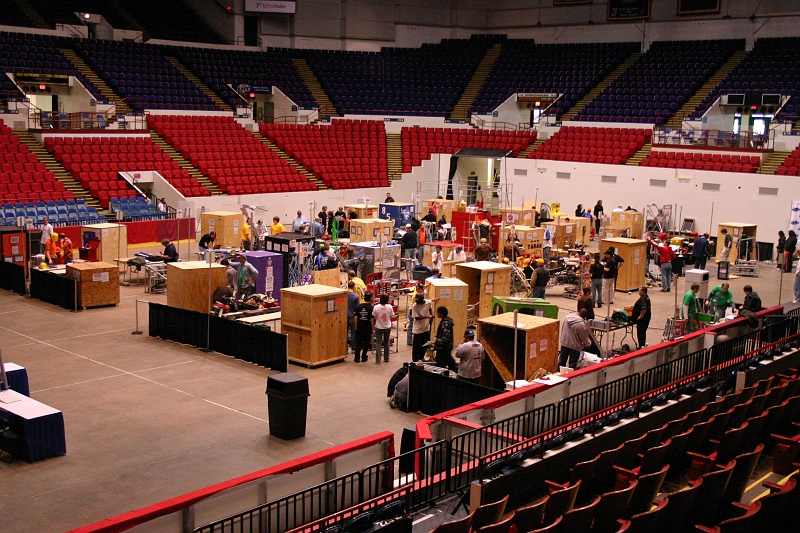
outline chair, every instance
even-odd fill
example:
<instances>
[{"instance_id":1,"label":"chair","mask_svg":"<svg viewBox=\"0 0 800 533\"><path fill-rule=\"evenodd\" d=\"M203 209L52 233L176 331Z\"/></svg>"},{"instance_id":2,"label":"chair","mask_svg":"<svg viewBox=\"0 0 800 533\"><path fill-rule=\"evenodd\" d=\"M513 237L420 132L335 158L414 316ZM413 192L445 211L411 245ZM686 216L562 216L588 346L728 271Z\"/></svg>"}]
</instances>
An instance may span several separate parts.
<instances>
[{"instance_id":1,"label":"chair","mask_svg":"<svg viewBox=\"0 0 800 533\"><path fill-rule=\"evenodd\" d=\"M630 533L650 533L654 531L661 531L659 527L662 522L662 516L665 509L669 502L669 498L664 498L657 502L655 508L641 513L635 514L628 519L630 525L626 531ZM623 519L618 522L625 522Z\"/></svg>"},{"instance_id":2,"label":"chair","mask_svg":"<svg viewBox=\"0 0 800 533\"><path fill-rule=\"evenodd\" d=\"M730 462L719 470L704 474L701 478L703 481L700 489L693 503L689 516L698 524L708 526L712 526L718 522L718 517L723 496L735 465L735 460L731 460Z\"/></svg>"},{"instance_id":3,"label":"chair","mask_svg":"<svg viewBox=\"0 0 800 533\"><path fill-rule=\"evenodd\" d=\"M496 502L485 504L480 506L472 511L472 530L476 531L488 525L497 524L504 513L509 497L507 494L504 498Z\"/></svg>"},{"instance_id":4,"label":"chair","mask_svg":"<svg viewBox=\"0 0 800 533\"><path fill-rule=\"evenodd\" d=\"M578 481L575 485L558 490L551 490L544 510L542 523L546 526L552 525L555 519L573 508L582 482Z\"/></svg>"},{"instance_id":5,"label":"chair","mask_svg":"<svg viewBox=\"0 0 800 533\"><path fill-rule=\"evenodd\" d=\"M0 460L9 463L13 462L15 459L16 446L18 437L11 429L8 423L5 419L0 418ZM2 458L4 453L10 456L6 459Z\"/></svg>"},{"instance_id":6,"label":"chair","mask_svg":"<svg viewBox=\"0 0 800 533\"><path fill-rule=\"evenodd\" d=\"M708 472L713 464L720 463L726 463L734 458L738 452L739 445L747 427L746 421L741 427L731 429L725 432L719 440L711 439L709 441L712 445L714 450L711 454L705 455L690 451L688 453L691 458L691 464L689 476L690 481L694 480Z\"/></svg>"},{"instance_id":7,"label":"chair","mask_svg":"<svg viewBox=\"0 0 800 533\"><path fill-rule=\"evenodd\" d=\"M793 517L796 510L791 510L787 507L790 500L793 496L793 492L800 489L796 488L798 481L794 478L790 478L783 485L767 482L763 483L764 487L769 489L770 493L762 497L758 501L762 504L761 513L758 519L760 531L777 531L783 529L780 524L781 521L786 519L788 515Z\"/></svg>"},{"instance_id":8,"label":"chair","mask_svg":"<svg viewBox=\"0 0 800 533\"><path fill-rule=\"evenodd\" d=\"M588 504L588 505L570 510L563 515L563 519L560 522L560 527L555 531L562 531L566 533L588 531L591 526L595 516L601 497L598 496Z\"/></svg>"},{"instance_id":9,"label":"chair","mask_svg":"<svg viewBox=\"0 0 800 533\"><path fill-rule=\"evenodd\" d=\"M617 472L617 490L626 485L631 480L647 474L651 474L660 470L664 464L665 458L671 446L671 439L659 446L655 446L647 450L642 454L638 454L640 462L639 466L629 469L624 468L616 465L614 467Z\"/></svg>"},{"instance_id":10,"label":"chair","mask_svg":"<svg viewBox=\"0 0 800 533\"><path fill-rule=\"evenodd\" d=\"M596 518L593 526L592 531L596 533L612 533L618 530L619 526L617 519L623 517L627 510L634 491L638 484L638 480L633 480L626 488L619 490L606 493L601 496L601 500L596 509Z\"/></svg>"},{"instance_id":11,"label":"chair","mask_svg":"<svg viewBox=\"0 0 800 533\"><path fill-rule=\"evenodd\" d=\"M549 497L546 497L538 502L516 510L514 517L513 523L517 528L520 533L527 533L540 527L542 523L543 513Z\"/></svg>"},{"instance_id":12,"label":"chair","mask_svg":"<svg viewBox=\"0 0 800 533\"><path fill-rule=\"evenodd\" d=\"M672 532L678 533L682 533L693 530L692 516L690 513L692 507L697 498L698 494L703 482L703 478L701 478L688 488L670 493L664 498L655 503L657 505L663 500L668 499L669 503L662 512L662 524L667 524Z\"/></svg>"},{"instance_id":13,"label":"chair","mask_svg":"<svg viewBox=\"0 0 800 533\"><path fill-rule=\"evenodd\" d=\"M557 483L547 480L544 482L551 488L556 490L570 486L580 481L583 482L576 501L581 502L584 500L581 498L586 496L586 489L593 473L596 465L600 457L599 453L594 459L574 464L571 469L569 482L563 483Z\"/></svg>"},{"instance_id":14,"label":"chair","mask_svg":"<svg viewBox=\"0 0 800 533\"><path fill-rule=\"evenodd\" d=\"M762 505L761 501L756 501L748 506L741 504L736 505L746 510L743 515L725 520L721 522L714 528L698 525L696 527L698 531L709 533L713 532L718 533L750 533L754 531L772 531L768 529L763 529L757 525L761 521Z\"/></svg>"},{"instance_id":15,"label":"chair","mask_svg":"<svg viewBox=\"0 0 800 533\"><path fill-rule=\"evenodd\" d=\"M666 464L658 471L644 475L638 476L638 483L631 497L630 503L625 515L629 517L633 515L647 512L650 508L663 483L669 469L670 465Z\"/></svg>"},{"instance_id":16,"label":"chair","mask_svg":"<svg viewBox=\"0 0 800 533\"><path fill-rule=\"evenodd\" d=\"M616 448L604 451L600 453L594 468L594 472L588 486L585 490L585 494L600 494L607 491L607 489L614 486L615 476L614 466L624 445L624 442Z\"/></svg>"},{"instance_id":17,"label":"chair","mask_svg":"<svg viewBox=\"0 0 800 533\"><path fill-rule=\"evenodd\" d=\"M514 513L513 513L504 520L483 527L478 530L481 533L509 533L509 530L514 520ZM476 531L474 527L472 531Z\"/></svg>"},{"instance_id":18,"label":"chair","mask_svg":"<svg viewBox=\"0 0 800 533\"><path fill-rule=\"evenodd\" d=\"M754 471L764 448L764 444L759 444L756 448L751 451L736 456L736 465L733 470L729 481L722 498L722 502L728 502L741 501L744 494L750 478Z\"/></svg>"},{"instance_id":19,"label":"chair","mask_svg":"<svg viewBox=\"0 0 800 533\"><path fill-rule=\"evenodd\" d=\"M355 516L342 528L342 533L359 533L365 531L373 525L374 521L374 513L370 512L366 512Z\"/></svg>"},{"instance_id":20,"label":"chair","mask_svg":"<svg viewBox=\"0 0 800 533\"><path fill-rule=\"evenodd\" d=\"M434 529L432 533L470 533L473 515L469 514L464 518L448 522L442 523Z\"/></svg>"},{"instance_id":21,"label":"chair","mask_svg":"<svg viewBox=\"0 0 800 533\"><path fill-rule=\"evenodd\" d=\"M406 501L401 499L390 502L376 511L374 522L379 522L388 520L402 516L406 514Z\"/></svg>"},{"instance_id":22,"label":"chair","mask_svg":"<svg viewBox=\"0 0 800 533\"><path fill-rule=\"evenodd\" d=\"M562 516L558 516L554 522L548 526L535 530L530 533L553 533L559 531L560 523L564 518Z\"/></svg>"}]
</instances>

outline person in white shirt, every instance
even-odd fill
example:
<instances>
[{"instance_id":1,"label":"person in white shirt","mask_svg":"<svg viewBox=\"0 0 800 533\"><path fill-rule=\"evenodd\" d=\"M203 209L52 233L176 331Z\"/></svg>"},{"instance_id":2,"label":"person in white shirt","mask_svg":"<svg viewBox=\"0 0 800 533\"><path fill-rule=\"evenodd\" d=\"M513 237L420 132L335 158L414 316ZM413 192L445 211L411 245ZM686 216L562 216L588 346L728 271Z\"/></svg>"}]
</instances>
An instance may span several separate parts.
<instances>
[{"instance_id":1,"label":"person in white shirt","mask_svg":"<svg viewBox=\"0 0 800 533\"><path fill-rule=\"evenodd\" d=\"M164 214L166 213L166 203L165 198L162 197L159 201L157 205L157 209L159 213Z\"/></svg>"},{"instance_id":2,"label":"person in white shirt","mask_svg":"<svg viewBox=\"0 0 800 533\"><path fill-rule=\"evenodd\" d=\"M388 295L381 295L379 304L373 307L373 317L375 318L376 356L376 364L381 364L381 355L383 354L384 362L389 362L389 345L392 320L397 316L389 303L389 299Z\"/></svg>"},{"instance_id":3,"label":"person in white shirt","mask_svg":"<svg viewBox=\"0 0 800 533\"><path fill-rule=\"evenodd\" d=\"M264 238L268 233L268 229L262 220L258 220L255 226L256 241L254 249L259 250L263 249L264 245Z\"/></svg>"},{"instance_id":4,"label":"person in white shirt","mask_svg":"<svg viewBox=\"0 0 800 533\"><path fill-rule=\"evenodd\" d=\"M443 259L443 253L441 244L436 246L431 256L432 269L441 272Z\"/></svg>"},{"instance_id":5,"label":"person in white shirt","mask_svg":"<svg viewBox=\"0 0 800 533\"><path fill-rule=\"evenodd\" d=\"M292 222L292 232L300 232L304 226L308 226L308 220L303 216L302 211L298 210L297 212L297 216Z\"/></svg>"},{"instance_id":6,"label":"person in white shirt","mask_svg":"<svg viewBox=\"0 0 800 533\"><path fill-rule=\"evenodd\" d=\"M49 219L45 216L43 219L43 224L41 229L40 246L40 254L44 254L45 250L45 244L49 241L54 230L53 226L49 223Z\"/></svg>"},{"instance_id":7,"label":"person in white shirt","mask_svg":"<svg viewBox=\"0 0 800 533\"><path fill-rule=\"evenodd\" d=\"M449 261L466 261L466 254L463 250L463 248L460 244L451 251L447 259Z\"/></svg>"}]
</instances>

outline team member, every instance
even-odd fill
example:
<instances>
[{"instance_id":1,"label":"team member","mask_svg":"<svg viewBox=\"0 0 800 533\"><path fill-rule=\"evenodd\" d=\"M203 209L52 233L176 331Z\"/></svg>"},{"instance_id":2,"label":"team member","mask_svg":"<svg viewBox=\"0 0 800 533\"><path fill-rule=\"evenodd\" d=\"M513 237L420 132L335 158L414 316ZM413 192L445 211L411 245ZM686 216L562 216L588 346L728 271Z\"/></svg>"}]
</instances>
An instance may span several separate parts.
<instances>
[{"instance_id":1,"label":"team member","mask_svg":"<svg viewBox=\"0 0 800 533\"><path fill-rule=\"evenodd\" d=\"M687 319L688 331L691 332L699 329L699 323L697 319L697 304L696 295L699 291L700 287L699 283L693 283L688 291L683 298L681 312L681 317Z\"/></svg>"},{"instance_id":2,"label":"team member","mask_svg":"<svg viewBox=\"0 0 800 533\"><path fill-rule=\"evenodd\" d=\"M638 292L639 298L634 304L632 312L632 316L635 321L637 332L638 347L643 348L646 344L647 331L651 318L651 303L648 294L648 290L646 286L641 286Z\"/></svg>"},{"instance_id":3,"label":"team member","mask_svg":"<svg viewBox=\"0 0 800 533\"><path fill-rule=\"evenodd\" d=\"M364 302L367 291L367 287L363 280L358 277L355 272L351 270L347 272L349 282L351 281L355 284L355 288L354 292L358 295L362 302Z\"/></svg>"},{"instance_id":4,"label":"team member","mask_svg":"<svg viewBox=\"0 0 800 533\"><path fill-rule=\"evenodd\" d=\"M581 296L577 299L577 312L584 308L586 311L586 320L591 320L595 318L594 305L591 298L591 287L583 287Z\"/></svg>"},{"instance_id":5,"label":"team member","mask_svg":"<svg viewBox=\"0 0 800 533\"><path fill-rule=\"evenodd\" d=\"M430 339L431 322L433 317L432 308L432 300L425 299L423 294L418 293L415 298L415 302L412 307L413 324L412 329L413 336L412 357L412 361L421 361L424 357L427 350L427 344Z\"/></svg>"},{"instance_id":6,"label":"team member","mask_svg":"<svg viewBox=\"0 0 800 533\"><path fill-rule=\"evenodd\" d=\"M242 248L247 251L251 250L252 240L252 235L251 228L247 221L242 224Z\"/></svg>"},{"instance_id":7,"label":"team member","mask_svg":"<svg viewBox=\"0 0 800 533\"><path fill-rule=\"evenodd\" d=\"M390 192L387 192L386 195L385 202L383 203L394 203L395 201Z\"/></svg>"},{"instance_id":8,"label":"team member","mask_svg":"<svg viewBox=\"0 0 800 533\"><path fill-rule=\"evenodd\" d=\"M246 255L242 254L238 256L238 262L235 267L237 271L236 280L236 284L237 294L243 298L248 296L254 293L256 281L259 273L255 267L247 261Z\"/></svg>"},{"instance_id":9,"label":"team member","mask_svg":"<svg viewBox=\"0 0 800 533\"><path fill-rule=\"evenodd\" d=\"M51 238L51 236L54 230L53 227L49 222L49 219L46 215L43 219L43 223L41 228L40 243L40 253L45 254L45 249L46 244Z\"/></svg>"},{"instance_id":10,"label":"team member","mask_svg":"<svg viewBox=\"0 0 800 533\"><path fill-rule=\"evenodd\" d=\"M205 260L206 256L206 252L213 248L216 237L215 230L210 232L202 236L198 244L199 249L202 254L202 258Z\"/></svg>"},{"instance_id":11,"label":"team member","mask_svg":"<svg viewBox=\"0 0 800 533\"><path fill-rule=\"evenodd\" d=\"M453 248L448 256L447 261L466 261L466 254L463 250L463 247L460 245L458 245Z\"/></svg>"},{"instance_id":12,"label":"team member","mask_svg":"<svg viewBox=\"0 0 800 533\"><path fill-rule=\"evenodd\" d=\"M762 307L762 303L760 298L757 293L753 291L752 286L746 284L743 288L745 295L744 301L740 308L740 315L742 310L749 311L754 313L760 311Z\"/></svg>"},{"instance_id":13,"label":"team member","mask_svg":"<svg viewBox=\"0 0 800 533\"><path fill-rule=\"evenodd\" d=\"M615 281L617 273L617 268L613 253L612 253L610 249L604 253L604 271L602 279L602 286L604 297L609 303L613 304L614 290Z\"/></svg>"},{"instance_id":14,"label":"team member","mask_svg":"<svg viewBox=\"0 0 800 533\"><path fill-rule=\"evenodd\" d=\"M601 225L601 220L603 215L604 209L603 210L602 200L598 200L595 206L594 205L593 213L595 221L595 226L596 234L599 234L600 229Z\"/></svg>"},{"instance_id":15,"label":"team member","mask_svg":"<svg viewBox=\"0 0 800 533\"><path fill-rule=\"evenodd\" d=\"M543 261L545 266L549 269L550 259L550 254L552 246L552 232L546 226L544 230L543 241Z\"/></svg>"},{"instance_id":16,"label":"team member","mask_svg":"<svg viewBox=\"0 0 800 533\"><path fill-rule=\"evenodd\" d=\"M694 263L694 268L705 270L707 260L709 253L709 249L708 234L706 233L696 239L693 244L692 255Z\"/></svg>"},{"instance_id":17,"label":"team member","mask_svg":"<svg viewBox=\"0 0 800 533\"><path fill-rule=\"evenodd\" d=\"M672 261L675 257L675 253L667 243L659 244L652 240L648 241L655 249L659 255L661 273L662 285L661 292L670 292L672 273Z\"/></svg>"},{"instance_id":18,"label":"team member","mask_svg":"<svg viewBox=\"0 0 800 533\"><path fill-rule=\"evenodd\" d=\"M176 262L180 259L176 248L174 244L168 239L163 239L162 244L165 248L162 254L157 256L162 259L166 263L172 262Z\"/></svg>"},{"instance_id":19,"label":"team member","mask_svg":"<svg viewBox=\"0 0 800 533\"><path fill-rule=\"evenodd\" d=\"M354 363L367 362L367 352L371 346L372 342L372 334L375 323L375 319L373 315L374 308L371 303L372 299L372 293L368 291L365 295L366 302L359 304L356 308L354 320L354 324L355 336L353 345L354 347Z\"/></svg>"},{"instance_id":20,"label":"team member","mask_svg":"<svg viewBox=\"0 0 800 533\"><path fill-rule=\"evenodd\" d=\"M473 254L476 261L484 261L489 260L492 250L486 238L481 238L478 245L474 247Z\"/></svg>"},{"instance_id":21,"label":"team member","mask_svg":"<svg viewBox=\"0 0 800 533\"><path fill-rule=\"evenodd\" d=\"M391 326L391 322L396 316L392 307L389 303L389 296L384 294L380 298L380 303L374 307L373 312L376 341L376 364L381 364L381 357L383 353L384 362L389 362L389 346Z\"/></svg>"},{"instance_id":22,"label":"team member","mask_svg":"<svg viewBox=\"0 0 800 533\"><path fill-rule=\"evenodd\" d=\"M286 229L280 221L280 216L274 216L273 221L270 227L270 234L275 235L286 232Z\"/></svg>"},{"instance_id":23,"label":"team member","mask_svg":"<svg viewBox=\"0 0 800 533\"><path fill-rule=\"evenodd\" d=\"M464 334L463 342L456 348L455 355L459 360L457 375L459 379L477 384L481 381L482 365L484 357L484 349L481 343L475 340L475 331L472 329L467 329Z\"/></svg>"},{"instance_id":24,"label":"team member","mask_svg":"<svg viewBox=\"0 0 800 533\"><path fill-rule=\"evenodd\" d=\"M405 232L400 239L400 242L406 264L406 270L411 271L413 270L416 257L416 251L418 244L418 240L417 233L412 228L412 224L406 224Z\"/></svg>"},{"instance_id":25,"label":"team member","mask_svg":"<svg viewBox=\"0 0 800 533\"><path fill-rule=\"evenodd\" d=\"M587 325L585 321L586 312L583 308L580 312L571 312L565 317L561 332L560 339L561 348L559 358L559 366L568 366L573 369L576 368L582 350L591 346L591 336Z\"/></svg>"},{"instance_id":26,"label":"team member","mask_svg":"<svg viewBox=\"0 0 800 533\"><path fill-rule=\"evenodd\" d=\"M302 211L298 210L296 218L292 222L292 232L301 232L302 228L308 225L308 220L303 216Z\"/></svg>"},{"instance_id":27,"label":"team member","mask_svg":"<svg viewBox=\"0 0 800 533\"><path fill-rule=\"evenodd\" d=\"M264 238L267 234L268 230L266 226L263 221L259 219L256 224L254 230L256 235L256 239L254 247L255 250L262 250L264 247Z\"/></svg>"},{"instance_id":28,"label":"team member","mask_svg":"<svg viewBox=\"0 0 800 533\"><path fill-rule=\"evenodd\" d=\"M536 261L537 266L534 271L531 283L532 285L532 298L545 298L545 291L550 278L550 273L545 264L545 260L541 258L537 258Z\"/></svg>"},{"instance_id":29,"label":"team member","mask_svg":"<svg viewBox=\"0 0 800 533\"><path fill-rule=\"evenodd\" d=\"M729 288L729 283L723 283L713 288L709 296L709 299L715 310L715 317L718 319L724 317L726 312L726 309L734 304L734 297L732 292Z\"/></svg>"},{"instance_id":30,"label":"team member","mask_svg":"<svg viewBox=\"0 0 800 533\"><path fill-rule=\"evenodd\" d=\"M600 253L594 253L594 263L590 266L591 284L591 294L593 303L599 308L603 306L603 296L602 285L604 269L604 265L600 261Z\"/></svg>"},{"instance_id":31,"label":"team member","mask_svg":"<svg viewBox=\"0 0 800 533\"><path fill-rule=\"evenodd\" d=\"M532 281L534 274L534 269L535 267L531 265L531 258L524 258L522 264L523 268L522 269L523 276L529 283Z\"/></svg>"},{"instance_id":32,"label":"team member","mask_svg":"<svg viewBox=\"0 0 800 533\"><path fill-rule=\"evenodd\" d=\"M438 326L434 343L436 366L449 369L457 372L458 366L452 355L454 337L453 334L454 322L452 318L448 316L449 312L447 308L443 306L438 306L436 312L440 321Z\"/></svg>"},{"instance_id":33,"label":"team member","mask_svg":"<svg viewBox=\"0 0 800 533\"><path fill-rule=\"evenodd\" d=\"M431 256L432 270L435 270L441 272L443 260L443 249L441 245L436 245L435 250L432 252Z\"/></svg>"},{"instance_id":34,"label":"team member","mask_svg":"<svg viewBox=\"0 0 800 533\"><path fill-rule=\"evenodd\" d=\"M731 235L728 233L727 229L724 228L720 230L723 235L723 247L720 253L720 262L728 262L729 260L733 240Z\"/></svg>"},{"instance_id":35,"label":"team member","mask_svg":"<svg viewBox=\"0 0 800 533\"><path fill-rule=\"evenodd\" d=\"M348 299L348 308L347 335L348 345L355 350L355 333L356 323L355 319L357 307L361 304L361 299L359 295L354 292L355 284L353 281L348 281L348 287L349 291L347 295Z\"/></svg>"},{"instance_id":36,"label":"team member","mask_svg":"<svg viewBox=\"0 0 800 533\"><path fill-rule=\"evenodd\" d=\"M61 252L58 239L59 235L57 233L51 232L48 239L44 244L44 252L45 260L48 266L56 266L58 258Z\"/></svg>"},{"instance_id":37,"label":"team member","mask_svg":"<svg viewBox=\"0 0 800 533\"><path fill-rule=\"evenodd\" d=\"M62 234L61 239L61 249L63 260L63 264L67 265L73 262L74 256L71 239L65 235Z\"/></svg>"}]
</instances>

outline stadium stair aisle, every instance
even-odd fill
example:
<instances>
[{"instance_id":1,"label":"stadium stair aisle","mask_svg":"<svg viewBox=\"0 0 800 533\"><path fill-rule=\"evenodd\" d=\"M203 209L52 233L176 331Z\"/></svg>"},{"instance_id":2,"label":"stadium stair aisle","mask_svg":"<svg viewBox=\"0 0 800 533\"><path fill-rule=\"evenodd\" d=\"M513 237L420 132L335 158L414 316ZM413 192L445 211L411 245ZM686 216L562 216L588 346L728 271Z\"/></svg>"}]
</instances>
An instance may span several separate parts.
<instances>
[{"instance_id":1,"label":"stadium stair aisle","mask_svg":"<svg viewBox=\"0 0 800 533\"><path fill-rule=\"evenodd\" d=\"M130 108L122 97L113 91L74 51L67 48L62 48L61 51L67 59L73 63L97 88L100 92L107 100L115 102L116 106L116 111L115 115L124 115L130 113ZM107 118L107 122L112 122L116 120L116 116L111 116Z\"/></svg>"},{"instance_id":2,"label":"stadium stair aisle","mask_svg":"<svg viewBox=\"0 0 800 533\"><path fill-rule=\"evenodd\" d=\"M628 159L625 164L628 165L639 166L642 160L646 158L650 155L652 148L652 143L645 143L635 154Z\"/></svg>"},{"instance_id":3,"label":"stadium stair aisle","mask_svg":"<svg viewBox=\"0 0 800 533\"><path fill-rule=\"evenodd\" d=\"M469 121L469 110L476 98L481 88L498 58L501 51L501 43L495 43L487 52L476 69L471 80L470 80L448 118L452 120L458 120Z\"/></svg>"},{"instance_id":4,"label":"stadium stair aisle","mask_svg":"<svg viewBox=\"0 0 800 533\"><path fill-rule=\"evenodd\" d=\"M319 106L319 118L328 117L341 117L327 94L324 90L315 74L305 59L299 58L294 58L291 60L300 76Z\"/></svg>"},{"instance_id":5,"label":"stadium stair aisle","mask_svg":"<svg viewBox=\"0 0 800 533\"><path fill-rule=\"evenodd\" d=\"M191 81L208 97L217 105L221 108L232 107L228 104L218 95L203 82L188 68L175 57L165 55L165 59L175 66L175 68Z\"/></svg>"},{"instance_id":6,"label":"stadium stair aisle","mask_svg":"<svg viewBox=\"0 0 800 533\"><path fill-rule=\"evenodd\" d=\"M47 149L34 138L29 130L14 132L20 139L23 144L27 145L30 152L36 155L37 159L43 164L48 171L53 173L56 179L64 185L64 188L72 193L75 199L84 199L88 207L93 207L101 212L102 208L98 200L92 197L90 193L63 167Z\"/></svg>"},{"instance_id":7,"label":"stadium stair aisle","mask_svg":"<svg viewBox=\"0 0 800 533\"><path fill-rule=\"evenodd\" d=\"M212 196L219 195L224 195L225 193L221 191L217 185L213 183L205 176L185 158L171 145L158 135L154 129L150 129L150 136L154 144L155 144L183 169L187 171L191 177L195 178L199 183L208 189Z\"/></svg>"},{"instance_id":8,"label":"stadium stair aisle","mask_svg":"<svg viewBox=\"0 0 800 533\"><path fill-rule=\"evenodd\" d=\"M258 132L251 132L259 141L268 146L270 150L277 153L281 159L283 159L291 166L295 168L298 172L321 190L326 190L330 188L327 185L295 160L282 150L274 143L262 135Z\"/></svg>"},{"instance_id":9,"label":"stadium stair aisle","mask_svg":"<svg viewBox=\"0 0 800 533\"><path fill-rule=\"evenodd\" d=\"M777 169L782 166L785 160L791 155L791 151L782 151L774 150L767 159L764 160L757 172L763 174L776 174Z\"/></svg>"},{"instance_id":10,"label":"stadium stair aisle","mask_svg":"<svg viewBox=\"0 0 800 533\"><path fill-rule=\"evenodd\" d=\"M720 67L720 69L710 77L708 81L678 110L668 122L665 127L681 129L682 125L683 117L687 116L698 107L714 88L718 86L733 69L737 67L747 54L747 51L736 51L730 59Z\"/></svg>"},{"instance_id":11,"label":"stadium stair aisle","mask_svg":"<svg viewBox=\"0 0 800 533\"><path fill-rule=\"evenodd\" d=\"M388 176L391 184L392 181L402 179L402 142L400 133L392 133L386 132L387 156L387 164Z\"/></svg>"},{"instance_id":12,"label":"stadium stair aisle","mask_svg":"<svg viewBox=\"0 0 800 533\"><path fill-rule=\"evenodd\" d=\"M626 70L641 57L642 53L636 52L630 56L604 79L572 107L562 118L562 123L572 119L590 102L622 74Z\"/></svg>"}]
</instances>

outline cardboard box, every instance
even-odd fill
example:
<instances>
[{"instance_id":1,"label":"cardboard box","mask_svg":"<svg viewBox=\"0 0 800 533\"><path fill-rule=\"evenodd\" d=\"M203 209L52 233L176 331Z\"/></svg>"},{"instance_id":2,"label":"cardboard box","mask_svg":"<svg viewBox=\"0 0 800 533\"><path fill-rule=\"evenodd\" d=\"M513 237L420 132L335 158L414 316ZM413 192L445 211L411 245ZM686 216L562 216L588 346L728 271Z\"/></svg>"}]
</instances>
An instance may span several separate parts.
<instances>
[{"instance_id":1,"label":"cardboard box","mask_svg":"<svg viewBox=\"0 0 800 533\"><path fill-rule=\"evenodd\" d=\"M259 273L256 283L256 293L270 295L280 302L281 289L284 285L284 255L279 253L266 251L249 251L245 253L248 262L252 264L258 271Z\"/></svg>"},{"instance_id":2,"label":"cardboard box","mask_svg":"<svg viewBox=\"0 0 800 533\"><path fill-rule=\"evenodd\" d=\"M212 212L201 213L201 236L215 230L216 234L215 245L219 245L223 248L233 248L240 249L242 242L242 227L245 221L243 213L216 211Z\"/></svg>"},{"instance_id":3,"label":"cardboard box","mask_svg":"<svg viewBox=\"0 0 800 533\"><path fill-rule=\"evenodd\" d=\"M504 221L506 226L513 225L533 227L535 223L535 211L528 209L530 210L511 208L507 208L505 209L500 209L499 213L502 221Z\"/></svg>"},{"instance_id":4,"label":"cardboard box","mask_svg":"<svg viewBox=\"0 0 800 533\"><path fill-rule=\"evenodd\" d=\"M346 358L347 326L347 290L314 284L282 289L282 310L281 325L282 331L288 335L288 357L291 362L313 367L329 363L341 361Z\"/></svg>"},{"instance_id":5,"label":"cardboard box","mask_svg":"<svg viewBox=\"0 0 800 533\"><path fill-rule=\"evenodd\" d=\"M120 304L119 269L116 264L101 262L93 262L89 263L73 263L66 265L66 277L77 280L77 301L78 307L84 309L91 307Z\"/></svg>"},{"instance_id":6,"label":"cardboard box","mask_svg":"<svg viewBox=\"0 0 800 533\"><path fill-rule=\"evenodd\" d=\"M347 276L339 268L332 268L334 269L318 270L314 271L314 284L317 284L337 288L342 288L342 278Z\"/></svg>"},{"instance_id":7,"label":"cardboard box","mask_svg":"<svg viewBox=\"0 0 800 533\"><path fill-rule=\"evenodd\" d=\"M558 371L560 327L558 320L535 316L518 314L517 329L516 376L514 376L514 313L505 313L478 320L480 340L496 369L505 382L520 379L530 381L538 369L542 368L551 373Z\"/></svg>"},{"instance_id":8,"label":"cardboard box","mask_svg":"<svg viewBox=\"0 0 800 533\"><path fill-rule=\"evenodd\" d=\"M219 287L227 284L227 269L224 265L216 264L209 265L206 261L167 262L167 305L173 307L204 313L208 313L212 307L213 292Z\"/></svg>"},{"instance_id":9,"label":"cardboard box","mask_svg":"<svg viewBox=\"0 0 800 533\"><path fill-rule=\"evenodd\" d=\"M611 246L615 246L617 254L625 261L619 268L616 286L616 290L629 292L637 290L645 284L646 244L646 240L622 238L603 238L600 245L601 254Z\"/></svg>"}]
</instances>

